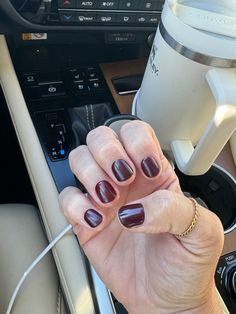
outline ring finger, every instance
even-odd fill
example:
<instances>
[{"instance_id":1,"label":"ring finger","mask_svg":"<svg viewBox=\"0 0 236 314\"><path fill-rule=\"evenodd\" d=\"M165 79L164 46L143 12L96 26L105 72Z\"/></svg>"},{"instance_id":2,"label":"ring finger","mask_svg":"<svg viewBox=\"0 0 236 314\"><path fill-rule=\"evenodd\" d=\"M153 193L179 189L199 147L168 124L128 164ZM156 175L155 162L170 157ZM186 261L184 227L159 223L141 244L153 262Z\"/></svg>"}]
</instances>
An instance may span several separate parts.
<instances>
[{"instance_id":1,"label":"ring finger","mask_svg":"<svg viewBox=\"0 0 236 314\"><path fill-rule=\"evenodd\" d=\"M120 193L117 187L99 165L97 164L92 155L86 146L83 145L78 147L70 153L69 159L70 165L72 171L78 179L84 186L89 194L92 198L101 207L114 205L118 202Z\"/></svg>"}]
</instances>

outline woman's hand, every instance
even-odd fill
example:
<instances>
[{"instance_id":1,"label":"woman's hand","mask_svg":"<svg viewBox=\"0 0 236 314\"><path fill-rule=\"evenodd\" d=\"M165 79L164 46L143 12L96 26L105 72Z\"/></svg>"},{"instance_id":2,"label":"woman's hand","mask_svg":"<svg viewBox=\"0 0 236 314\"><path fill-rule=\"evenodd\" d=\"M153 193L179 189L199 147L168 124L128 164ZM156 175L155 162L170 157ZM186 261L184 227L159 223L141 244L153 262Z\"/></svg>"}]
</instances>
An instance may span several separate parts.
<instances>
[{"instance_id":1,"label":"woman's hand","mask_svg":"<svg viewBox=\"0 0 236 314\"><path fill-rule=\"evenodd\" d=\"M80 146L70 153L70 165L73 172L86 188L88 195L82 194L77 188L71 187L65 189L60 196L60 206L68 221L73 225L73 229L79 240L88 258L106 285L131 314L198 313L204 314L221 313L215 291L214 276L215 270L223 245L223 228L218 218L213 213L198 205L199 218L196 225L190 234L184 237L177 237L176 234L181 234L188 228L194 216L195 210L193 202L182 194L179 183L174 171L163 154L155 134L148 124L138 121L132 121L122 127L119 138L112 130L106 127L100 127L90 132L87 138L87 146Z\"/></svg>"}]
</instances>

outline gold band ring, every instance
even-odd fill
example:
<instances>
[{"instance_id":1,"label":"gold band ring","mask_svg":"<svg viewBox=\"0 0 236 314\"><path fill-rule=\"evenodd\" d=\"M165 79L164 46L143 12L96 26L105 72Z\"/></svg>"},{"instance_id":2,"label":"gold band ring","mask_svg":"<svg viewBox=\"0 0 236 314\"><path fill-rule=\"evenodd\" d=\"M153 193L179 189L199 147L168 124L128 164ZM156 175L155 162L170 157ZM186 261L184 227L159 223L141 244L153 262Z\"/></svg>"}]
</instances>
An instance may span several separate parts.
<instances>
[{"instance_id":1,"label":"gold band ring","mask_svg":"<svg viewBox=\"0 0 236 314\"><path fill-rule=\"evenodd\" d=\"M188 235L192 232L195 227L197 223L199 218L198 205L198 204L194 198L188 198L193 202L195 211L194 216L189 226L183 233L175 235L178 237L184 237Z\"/></svg>"}]
</instances>

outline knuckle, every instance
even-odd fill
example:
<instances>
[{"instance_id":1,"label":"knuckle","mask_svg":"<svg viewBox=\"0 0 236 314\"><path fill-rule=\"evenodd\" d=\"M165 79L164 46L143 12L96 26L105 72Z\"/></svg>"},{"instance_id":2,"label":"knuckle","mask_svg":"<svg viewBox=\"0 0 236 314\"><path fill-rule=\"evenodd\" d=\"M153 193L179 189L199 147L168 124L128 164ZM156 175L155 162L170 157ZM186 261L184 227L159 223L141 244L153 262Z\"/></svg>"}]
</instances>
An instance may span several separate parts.
<instances>
[{"instance_id":1,"label":"knuckle","mask_svg":"<svg viewBox=\"0 0 236 314\"><path fill-rule=\"evenodd\" d=\"M144 132L150 132L152 130L151 126L147 123L143 121L137 120L133 120L135 121L131 121L123 125L120 132L121 134L122 135L123 135L128 132L133 131L134 133L136 129L140 130Z\"/></svg>"},{"instance_id":2,"label":"knuckle","mask_svg":"<svg viewBox=\"0 0 236 314\"><path fill-rule=\"evenodd\" d=\"M62 212L64 213L68 207L70 199L72 198L68 197L68 195L70 195L72 191L71 187L66 187L59 195L59 205Z\"/></svg>"},{"instance_id":3,"label":"knuckle","mask_svg":"<svg viewBox=\"0 0 236 314\"><path fill-rule=\"evenodd\" d=\"M106 143L104 143L102 147L98 150L97 155L98 159L103 161L109 159L107 158L111 158L111 156L113 156L116 151L116 147L115 147L114 143L108 142Z\"/></svg>"},{"instance_id":4,"label":"knuckle","mask_svg":"<svg viewBox=\"0 0 236 314\"><path fill-rule=\"evenodd\" d=\"M63 213L65 217L69 220L73 220L74 214L75 209L77 208L79 203L78 204L78 199L76 197L72 197L69 199L66 200L68 201L65 201L63 208Z\"/></svg>"},{"instance_id":5,"label":"knuckle","mask_svg":"<svg viewBox=\"0 0 236 314\"><path fill-rule=\"evenodd\" d=\"M79 146L70 152L69 157L69 162L71 169L75 169L79 159L82 160L82 158L85 152L86 154L88 150L88 149L86 145L81 145Z\"/></svg>"},{"instance_id":6,"label":"knuckle","mask_svg":"<svg viewBox=\"0 0 236 314\"><path fill-rule=\"evenodd\" d=\"M100 126L92 130L88 133L86 138L86 142L88 145L93 142L98 140L98 138L102 136L103 138L103 136L111 131L112 131L109 127L105 126Z\"/></svg>"}]
</instances>

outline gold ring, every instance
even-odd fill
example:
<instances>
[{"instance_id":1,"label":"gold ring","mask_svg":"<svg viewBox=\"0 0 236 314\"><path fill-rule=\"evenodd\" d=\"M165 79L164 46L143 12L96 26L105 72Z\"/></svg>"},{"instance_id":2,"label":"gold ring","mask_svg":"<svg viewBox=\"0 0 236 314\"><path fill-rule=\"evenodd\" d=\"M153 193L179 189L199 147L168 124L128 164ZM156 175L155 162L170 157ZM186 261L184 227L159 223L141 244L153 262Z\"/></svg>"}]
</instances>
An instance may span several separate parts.
<instances>
[{"instance_id":1,"label":"gold ring","mask_svg":"<svg viewBox=\"0 0 236 314\"><path fill-rule=\"evenodd\" d=\"M188 235L192 232L195 227L197 223L199 218L198 205L198 204L194 198L188 198L193 202L195 211L194 216L189 226L183 233L175 235L178 237L184 237Z\"/></svg>"}]
</instances>

